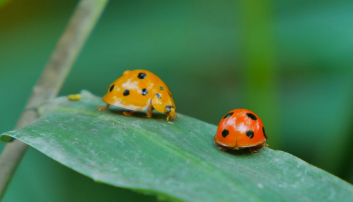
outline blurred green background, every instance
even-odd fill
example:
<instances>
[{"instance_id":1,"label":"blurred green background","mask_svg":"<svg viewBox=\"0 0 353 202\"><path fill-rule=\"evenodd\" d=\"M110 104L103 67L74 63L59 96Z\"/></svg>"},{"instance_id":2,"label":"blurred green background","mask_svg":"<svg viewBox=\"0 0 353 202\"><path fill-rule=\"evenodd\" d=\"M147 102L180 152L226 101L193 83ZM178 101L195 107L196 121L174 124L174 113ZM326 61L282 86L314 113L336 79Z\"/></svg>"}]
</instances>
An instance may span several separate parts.
<instances>
[{"instance_id":1,"label":"blurred green background","mask_svg":"<svg viewBox=\"0 0 353 202\"><path fill-rule=\"evenodd\" d=\"M235 108L247 108L259 115L264 123L271 148L288 152L353 184L353 103L353 2L349 0L293 1L286 0L264 1L240 1L224 0L207 2L194 0L176 1L114 1L109 2L106 10L82 51L60 93L62 95L77 93L84 88L98 95L104 95L111 82L123 74L124 70L147 69L159 76L170 87L179 112L216 125L224 114ZM71 0L8 0L0 5L0 133L13 129L37 79L49 58L77 3ZM3 201L126 201L157 200L152 197L94 182L61 165L35 150L30 148L21 163ZM0 142L1 151L5 144Z\"/></svg>"}]
</instances>

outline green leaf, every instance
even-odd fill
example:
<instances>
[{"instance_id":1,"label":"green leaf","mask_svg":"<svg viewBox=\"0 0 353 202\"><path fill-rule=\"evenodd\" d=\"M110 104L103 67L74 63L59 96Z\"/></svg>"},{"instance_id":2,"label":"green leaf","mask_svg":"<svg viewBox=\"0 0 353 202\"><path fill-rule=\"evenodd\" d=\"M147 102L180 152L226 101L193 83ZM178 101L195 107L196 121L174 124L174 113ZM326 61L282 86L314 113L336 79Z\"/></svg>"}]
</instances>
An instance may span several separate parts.
<instances>
[{"instance_id":1,"label":"green leaf","mask_svg":"<svg viewBox=\"0 0 353 202\"><path fill-rule=\"evenodd\" d=\"M153 114L153 118L146 118L144 113L136 113L129 117L122 115L122 111L114 109L103 111L97 111L95 107L104 105L100 98L93 95L86 91L81 91L82 97L80 101L69 101L66 96L54 99L38 109L41 119L32 125L8 132L2 135L14 137L30 145L57 161L96 181L120 187L132 189L144 193L153 194L159 197L173 201L325 201L353 201L353 186L338 178L287 153L264 147L257 153L252 154L247 151L237 151L223 152L217 149L212 140L217 127L193 118L179 116L173 124L166 122L164 114Z\"/></svg>"}]
</instances>

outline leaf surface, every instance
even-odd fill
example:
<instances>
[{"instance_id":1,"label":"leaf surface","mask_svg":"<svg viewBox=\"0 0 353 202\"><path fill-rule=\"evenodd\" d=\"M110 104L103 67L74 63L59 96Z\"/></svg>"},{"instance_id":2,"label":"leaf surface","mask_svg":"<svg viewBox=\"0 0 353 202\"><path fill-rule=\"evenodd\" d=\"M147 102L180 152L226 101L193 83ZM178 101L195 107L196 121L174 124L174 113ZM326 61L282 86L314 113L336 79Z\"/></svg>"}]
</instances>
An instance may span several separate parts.
<instances>
[{"instance_id":1,"label":"leaf surface","mask_svg":"<svg viewBox=\"0 0 353 202\"><path fill-rule=\"evenodd\" d=\"M9 136L16 138L30 145L55 160L98 182L131 189L156 195L174 201L353 201L353 186L338 178L287 153L264 147L257 153L252 154L247 151L239 151L221 152L212 141L218 127L187 116L179 116L175 122L171 124L165 121L165 115L153 113L153 118L146 118L145 113L135 113L129 117L122 114L123 110L113 109L102 111L95 110L97 106L104 106L103 100L86 91L81 91L82 98L78 101L69 101L67 97L56 98L37 109L41 117L38 122L22 128L2 134L3 141Z\"/></svg>"}]
</instances>

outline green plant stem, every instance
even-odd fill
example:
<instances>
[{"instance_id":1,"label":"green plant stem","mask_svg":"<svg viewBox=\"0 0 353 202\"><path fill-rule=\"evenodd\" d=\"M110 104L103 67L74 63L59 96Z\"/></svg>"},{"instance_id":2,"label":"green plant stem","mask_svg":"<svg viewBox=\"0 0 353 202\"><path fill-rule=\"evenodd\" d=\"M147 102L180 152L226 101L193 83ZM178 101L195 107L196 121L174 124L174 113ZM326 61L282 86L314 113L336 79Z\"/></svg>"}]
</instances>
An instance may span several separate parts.
<instances>
[{"instance_id":1,"label":"green plant stem","mask_svg":"<svg viewBox=\"0 0 353 202\"><path fill-rule=\"evenodd\" d=\"M26 107L23 111L21 116L16 126L16 128L22 127L35 122L38 116L36 110L37 107L45 101L56 97L75 60L87 38L92 30L109 0L81 0L77 6L75 11L59 41L53 53L35 86L29 99ZM12 177L28 146L19 140L16 140L12 143L8 143L4 149L0 157L0 200L1 200Z\"/></svg>"},{"instance_id":2,"label":"green plant stem","mask_svg":"<svg viewBox=\"0 0 353 202\"><path fill-rule=\"evenodd\" d=\"M245 87L245 106L250 108L258 115L259 115L264 123L267 133L270 134L268 142L272 148L278 148L281 142L281 137L278 131L278 126L276 120L279 116L278 106L279 104L276 86L277 78L276 57L273 12L273 1L265 1L257 0L253 1L243 0L239 2L239 5L243 27L242 38L243 47L244 69L244 78L243 82Z\"/></svg>"}]
</instances>

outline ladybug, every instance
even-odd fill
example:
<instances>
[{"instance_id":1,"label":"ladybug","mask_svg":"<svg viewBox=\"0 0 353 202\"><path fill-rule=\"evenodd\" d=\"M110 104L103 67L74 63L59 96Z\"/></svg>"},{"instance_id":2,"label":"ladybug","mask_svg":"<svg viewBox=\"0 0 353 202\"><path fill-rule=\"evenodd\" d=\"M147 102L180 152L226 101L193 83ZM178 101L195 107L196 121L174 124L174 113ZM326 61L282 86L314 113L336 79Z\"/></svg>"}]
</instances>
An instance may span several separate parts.
<instances>
[{"instance_id":1,"label":"ladybug","mask_svg":"<svg viewBox=\"0 0 353 202\"><path fill-rule=\"evenodd\" d=\"M231 111L224 115L218 126L217 132L214 138L214 142L218 145L218 148L224 151L228 149L233 149L237 150L247 148L252 152L257 152L258 148L262 146L270 146L265 142L268 138L265 132L263 124L260 118L256 114L249 110L245 109L236 109Z\"/></svg>"},{"instance_id":2,"label":"ladybug","mask_svg":"<svg viewBox=\"0 0 353 202\"><path fill-rule=\"evenodd\" d=\"M110 105L130 110L123 113L128 116L132 115L134 111L144 111L148 109L146 113L147 117L152 117L152 110L154 109L159 112L163 113L167 115L167 121L176 118L176 107L170 91L165 83L157 76L151 72L146 70L134 70L132 71L128 70L123 73L123 75L112 83L109 87L107 93L103 98L103 101L108 104L104 107L97 107L98 110L104 110L108 109Z\"/></svg>"}]
</instances>

